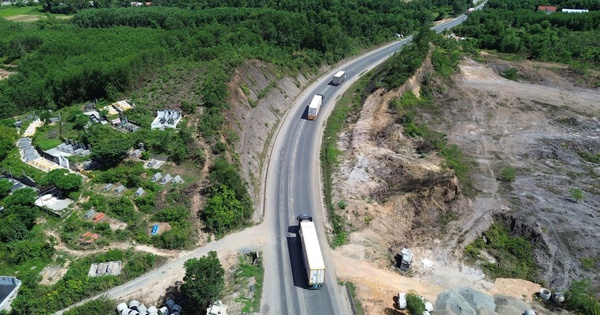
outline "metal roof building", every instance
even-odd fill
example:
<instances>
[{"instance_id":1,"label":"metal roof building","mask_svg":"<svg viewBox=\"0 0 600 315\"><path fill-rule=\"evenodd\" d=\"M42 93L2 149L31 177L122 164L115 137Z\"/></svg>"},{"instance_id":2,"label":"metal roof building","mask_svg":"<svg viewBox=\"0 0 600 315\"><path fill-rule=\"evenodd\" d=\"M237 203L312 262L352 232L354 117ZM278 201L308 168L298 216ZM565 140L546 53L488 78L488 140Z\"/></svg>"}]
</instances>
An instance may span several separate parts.
<instances>
[{"instance_id":1,"label":"metal roof building","mask_svg":"<svg viewBox=\"0 0 600 315\"><path fill-rule=\"evenodd\" d=\"M0 309L4 309L5 307L10 305L11 299L15 297L21 284L21 281L14 277L10 276L0 276Z\"/></svg>"}]
</instances>

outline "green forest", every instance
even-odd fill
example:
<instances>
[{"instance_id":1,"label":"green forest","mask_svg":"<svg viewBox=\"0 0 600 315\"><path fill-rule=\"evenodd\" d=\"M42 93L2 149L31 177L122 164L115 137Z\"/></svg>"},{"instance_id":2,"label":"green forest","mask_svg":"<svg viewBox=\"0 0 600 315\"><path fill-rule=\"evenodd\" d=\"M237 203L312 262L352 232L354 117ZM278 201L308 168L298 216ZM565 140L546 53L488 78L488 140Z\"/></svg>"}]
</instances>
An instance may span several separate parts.
<instances>
[{"instance_id":1,"label":"green forest","mask_svg":"<svg viewBox=\"0 0 600 315\"><path fill-rule=\"evenodd\" d=\"M9 35L0 39L0 59L5 65L16 66L18 73L0 82L0 118L14 115L31 109L56 109L73 103L105 98L115 100L120 94L129 92L167 65L193 61L192 65L203 70L206 79L202 85L202 98L198 104L209 108L224 107L227 94L224 85L233 69L249 58L256 58L295 71L312 71L321 64L335 62L373 45L391 40L396 33L408 34L437 18L465 10L467 1L420 1L407 3L394 1L371 3L355 2L331 4L314 1L285 5L263 0L251 4L233 3L229 6L198 2L193 8L185 7L193 3L166 3L162 6L142 7L117 7L79 10L69 23L48 17L32 24L21 24L0 20L0 33Z\"/></svg>"},{"instance_id":2,"label":"green forest","mask_svg":"<svg viewBox=\"0 0 600 315\"><path fill-rule=\"evenodd\" d=\"M600 10L600 3L596 1L563 1L553 0L542 3L535 1L524 1L508 0L506 1L491 1L486 5L484 10L479 10L472 13L464 24L454 29L455 34L471 39L478 48L494 50L499 52L517 54L529 59L544 61L553 61L571 64L582 64L596 67L600 66ZM557 12L549 14L542 12L536 12L536 5L547 4L559 6ZM563 8L582 8L589 9L590 13L576 14L571 14L559 12Z\"/></svg>"}]
</instances>

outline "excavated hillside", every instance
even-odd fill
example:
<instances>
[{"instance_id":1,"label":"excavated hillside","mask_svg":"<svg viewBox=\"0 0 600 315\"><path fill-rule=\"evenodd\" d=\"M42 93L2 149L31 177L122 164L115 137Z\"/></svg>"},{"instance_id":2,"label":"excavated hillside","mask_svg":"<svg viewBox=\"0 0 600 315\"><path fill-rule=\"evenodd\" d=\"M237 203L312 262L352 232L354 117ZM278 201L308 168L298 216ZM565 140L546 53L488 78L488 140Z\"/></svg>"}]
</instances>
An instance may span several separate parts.
<instances>
[{"instance_id":1,"label":"excavated hillside","mask_svg":"<svg viewBox=\"0 0 600 315\"><path fill-rule=\"evenodd\" d=\"M549 288L565 290L573 279L591 278L595 285L600 284L600 204L598 178L600 174L599 106L600 92L588 86L587 82L559 65L530 62L508 62L486 54L483 64L466 58L460 62L460 71L449 80L433 79L435 106L423 109L420 118L432 128L446 134L449 143L458 145L466 156L477 162L471 174L476 192L474 197L465 197L455 176L443 166L443 160L435 153L421 154L423 140L406 136L390 101L410 89L418 96L423 75L431 70L428 64L400 89L386 93L377 91L367 98L356 121L340 135L341 162L334 181L334 202L346 220L350 242L336 250L336 256L345 263L336 266L339 276L357 283L359 295L369 314L382 314L391 304L391 293L411 288L431 299L444 288L467 286L498 293L514 290L513 295L527 300L540 287L525 281L494 284L477 268L463 262L462 249L481 235L494 221L510 225L512 234L525 237L533 243L535 261L540 267L539 277ZM420 280L418 284L394 271L395 258L405 246L415 254L409 275ZM367 269L362 273L347 266L365 260L378 269L393 271L380 281ZM519 82L504 79L498 73L515 66L521 78ZM502 171L509 167L516 169L515 181L507 183L498 179ZM573 197L573 190L582 193Z\"/></svg>"},{"instance_id":2,"label":"excavated hillside","mask_svg":"<svg viewBox=\"0 0 600 315\"><path fill-rule=\"evenodd\" d=\"M230 98L229 103L230 109L226 115L226 127L236 132L240 139L235 149L239 156L242 175L249 185L249 192L255 203L260 204L259 200L262 174L264 170L264 163L269 151L268 145L280 121L301 91L310 81L313 77L300 73L295 77L284 75L275 66L256 60L249 60L236 69L229 83ZM258 220L262 214L255 210L254 219ZM318 73L329 70L324 67Z\"/></svg>"}]
</instances>

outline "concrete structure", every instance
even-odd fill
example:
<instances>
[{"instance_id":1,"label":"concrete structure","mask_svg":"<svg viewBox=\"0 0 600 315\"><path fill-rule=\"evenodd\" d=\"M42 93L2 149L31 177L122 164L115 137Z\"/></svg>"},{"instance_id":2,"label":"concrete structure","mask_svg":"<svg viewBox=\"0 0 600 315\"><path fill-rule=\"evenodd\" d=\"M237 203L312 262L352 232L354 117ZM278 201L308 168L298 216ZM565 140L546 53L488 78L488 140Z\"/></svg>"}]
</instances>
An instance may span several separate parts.
<instances>
[{"instance_id":1,"label":"concrete structure","mask_svg":"<svg viewBox=\"0 0 600 315\"><path fill-rule=\"evenodd\" d=\"M139 187L134 194L135 197L139 197L143 195L144 191L143 188Z\"/></svg>"},{"instance_id":2,"label":"concrete structure","mask_svg":"<svg viewBox=\"0 0 600 315\"><path fill-rule=\"evenodd\" d=\"M110 262L97 263L91 264L88 274L89 277L101 276L106 275L118 275L121 273L122 263L121 261L114 261ZM131 303L130 306L131 308Z\"/></svg>"},{"instance_id":3,"label":"concrete structure","mask_svg":"<svg viewBox=\"0 0 600 315\"><path fill-rule=\"evenodd\" d=\"M28 127L23 134L23 137L33 137L34 133L35 135L36 128L40 127L44 124L43 123L39 118L36 118Z\"/></svg>"},{"instance_id":4,"label":"concrete structure","mask_svg":"<svg viewBox=\"0 0 600 315\"><path fill-rule=\"evenodd\" d=\"M226 311L227 307L228 306L224 305L220 300L218 301L217 301L211 306L207 309L207 315L227 315Z\"/></svg>"},{"instance_id":5,"label":"concrete structure","mask_svg":"<svg viewBox=\"0 0 600 315\"><path fill-rule=\"evenodd\" d=\"M157 115L151 125L152 130L156 129L163 130L167 128L175 129L180 120L181 120L182 116L180 111L170 110L157 110Z\"/></svg>"},{"instance_id":6,"label":"concrete structure","mask_svg":"<svg viewBox=\"0 0 600 315\"><path fill-rule=\"evenodd\" d=\"M70 204L74 203L74 201L70 199L59 199L51 194L46 194L36 199L35 204L39 207L44 208L56 215L61 216Z\"/></svg>"},{"instance_id":7,"label":"concrete structure","mask_svg":"<svg viewBox=\"0 0 600 315\"><path fill-rule=\"evenodd\" d=\"M10 310L10 304L16 295L21 285L21 281L14 277L10 276L0 276L0 310Z\"/></svg>"}]
</instances>

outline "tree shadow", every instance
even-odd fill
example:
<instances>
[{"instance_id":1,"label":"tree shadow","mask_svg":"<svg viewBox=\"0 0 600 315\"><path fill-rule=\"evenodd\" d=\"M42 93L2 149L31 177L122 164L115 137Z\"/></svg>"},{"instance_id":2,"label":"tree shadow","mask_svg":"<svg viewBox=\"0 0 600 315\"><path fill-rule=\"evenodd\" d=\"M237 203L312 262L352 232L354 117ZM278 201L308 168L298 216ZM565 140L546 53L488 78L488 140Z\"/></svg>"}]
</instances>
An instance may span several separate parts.
<instances>
[{"instance_id":1,"label":"tree shadow","mask_svg":"<svg viewBox=\"0 0 600 315\"><path fill-rule=\"evenodd\" d=\"M177 281L174 285L169 286L165 291L165 294L160 296L157 303L156 307L159 308L166 306L168 300L171 300L175 302L175 304L179 304L184 310L189 309L190 305L189 301L185 296L180 290L180 287L182 283L181 281Z\"/></svg>"},{"instance_id":2,"label":"tree shadow","mask_svg":"<svg viewBox=\"0 0 600 315\"><path fill-rule=\"evenodd\" d=\"M406 313L393 308L385 308L384 313L386 315L405 315Z\"/></svg>"}]
</instances>

